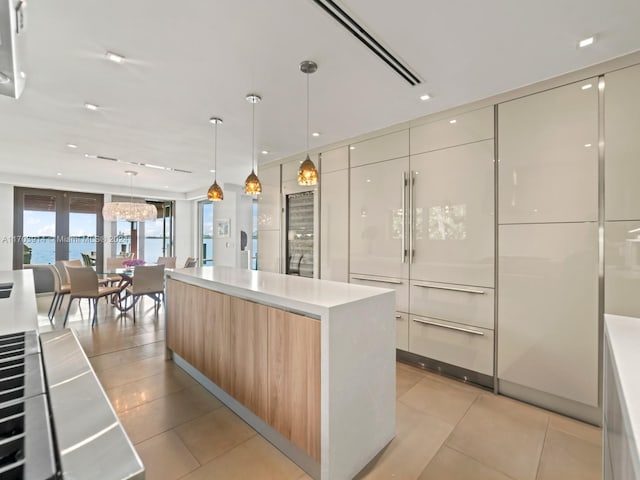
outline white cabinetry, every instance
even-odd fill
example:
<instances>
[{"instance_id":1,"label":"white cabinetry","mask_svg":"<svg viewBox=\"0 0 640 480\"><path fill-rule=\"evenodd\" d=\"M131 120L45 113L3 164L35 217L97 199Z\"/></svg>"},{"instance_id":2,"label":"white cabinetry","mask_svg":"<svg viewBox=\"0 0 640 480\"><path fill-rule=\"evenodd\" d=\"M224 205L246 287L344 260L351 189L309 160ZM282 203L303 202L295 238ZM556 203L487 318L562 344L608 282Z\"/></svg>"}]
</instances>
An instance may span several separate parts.
<instances>
[{"instance_id":1,"label":"white cabinetry","mask_svg":"<svg viewBox=\"0 0 640 480\"><path fill-rule=\"evenodd\" d=\"M589 221L597 221L598 217L598 97L597 77L501 104L498 117L499 132L499 224Z\"/></svg>"},{"instance_id":2,"label":"white cabinetry","mask_svg":"<svg viewBox=\"0 0 640 480\"><path fill-rule=\"evenodd\" d=\"M409 270L407 254L406 221L406 191L405 184L409 168L409 158L405 157L366 165L351 169L350 190L351 194L350 213L350 272L356 273L408 279Z\"/></svg>"},{"instance_id":3,"label":"white cabinetry","mask_svg":"<svg viewBox=\"0 0 640 480\"><path fill-rule=\"evenodd\" d=\"M493 287L494 279L494 158L493 140L483 141L411 156L411 167L413 171L413 246L414 252L411 265L411 278L467 285Z\"/></svg>"},{"instance_id":4,"label":"white cabinetry","mask_svg":"<svg viewBox=\"0 0 640 480\"><path fill-rule=\"evenodd\" d=\"M605 223L604 242L605 248L604 252L605 266L605 304L604 309L605 313L628 316L640 317L640 221L617 221Z\"/></svg>"},{"instance_id":5,"label":"white cabinetry","mask_svg":"<svg viewBox=\"0 0 640 480\"><path fill-rule=\"evenodd\" d=\"M598 297L598 111L598 78L593 78L501 104L498 111L499 169L499 221L498 332L497 361L500 390L540 405L592 419L598 405Z\"/></svg>"},{"instance_id":6,"label":"white cabinetry","mask_svg":"<svg viewBox=\"0 0 640 480\"><path fill-rule=\"evenodd\" d=\"M350 145L350 166L354 167L396 158L405 157L409 155L409 129L385 135L361 142Z\"/></svg>"},{"instance_id":7,"label":"white cabinetry","mask_svg":"<svg viewBox=\"0 0 640 480\"><path fill-rule=\"evenodd\" d=\"M261 168L259 174L263 191L258 197L258 241L257 264L259 270L279 273L281 264L280 255L280 241L281 209L280 200L281 196L280 189L280 165L278 164Z\"/></svg>"},{"instance_id":8,"label":"white cabinetry","mask_svg":"<svg viewBox=\"0 0 640 480\"><path fill-rule=\"evenodd\" d=\"M505 225L500 227L499 296L498 375L499 379L588 405L598 406L598 248L596 223L568 223L558 224Z\"/></svg>"},{"instance_id":9,"label":"white cabinetry","mask_svg":"<svg viewBox=\"0 0 640 480\"><path fill-rule=\"evenodd\" d=\"M343 147L322 154L321 163L320 190L320 215L321 219L320 240L320 275L322 279L345 282L349 282L348 243L348 228L349 176L348 165L349 155L348 147Z\"/></svg>"},{"instance_id":10,"label":"white cabinetry","mask_svg":"<svg viewBox=\"0 0 640 480\"><path fill-rule=\"evenodd\" d=\"M640 189L638 185L640 177L640 143L637 137L640 129L640 65L607 74L605 78L605 132L606 136L605 153L605 220L640 220Z\"/></svg>"}]
</instances>

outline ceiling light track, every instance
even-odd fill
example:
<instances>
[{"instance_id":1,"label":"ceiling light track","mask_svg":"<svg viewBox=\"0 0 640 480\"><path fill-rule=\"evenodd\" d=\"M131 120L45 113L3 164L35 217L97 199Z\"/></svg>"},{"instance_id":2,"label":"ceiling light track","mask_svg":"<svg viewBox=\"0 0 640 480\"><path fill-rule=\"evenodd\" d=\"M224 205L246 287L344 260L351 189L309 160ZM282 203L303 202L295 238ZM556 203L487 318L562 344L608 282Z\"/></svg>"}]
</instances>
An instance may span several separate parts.
<instances>
[{"instance_id":1,"label":"ceiling light track","mask_svg":"<svg viewBox=\"0 0 640 480\"><path fill-rule=\"evenodd\" d=\"M141 162L121 160L117 158L100 155L90 154L83 155L87 158L102 160L126 164L141 167L145 167L157 170L162 170L172 172L184 173L188 174L192 174L193 172L188 170L177 168L167 167L151 164Z\"/></svg>"},{"instance_id":2,"label":"ceiling light track","mask_svg":"<svg viewBox=\"0 0 640 480\"><path fill-rule=\"evenodd\" d=\"M378 41L348 14L332 0L312 0L341 25L362 43L406 81L413 86L421 84L422 80L415 74L401 61L392 54Z\"/></svg>"}]
</instances>

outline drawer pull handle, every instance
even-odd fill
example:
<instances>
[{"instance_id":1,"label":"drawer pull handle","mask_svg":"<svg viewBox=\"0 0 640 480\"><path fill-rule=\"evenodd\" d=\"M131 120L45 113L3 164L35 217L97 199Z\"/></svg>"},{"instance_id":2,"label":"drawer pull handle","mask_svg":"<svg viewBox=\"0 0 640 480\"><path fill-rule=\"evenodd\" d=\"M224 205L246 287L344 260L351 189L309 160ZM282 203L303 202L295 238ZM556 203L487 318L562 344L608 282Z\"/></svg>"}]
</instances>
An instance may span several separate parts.
<instances>
[{"instance_id":1,"label":"drawer pull handle","mask_svg":"<svg viewBox=\"0 0 640 480\"><path fill-rule=\"evenodd\" d=\"M386 280L376 279L361 277L352 276L351 278L357 280L361 280L380 283L393 284L401 285L404 282L393 280Z\"/></svg>"},{"instance_id":2,"label":"drawer pull handle","mask_svg":"<svg viewBox=\"0 0 640 480\"><path fill-rule=\"evenodd\" d=\"M414 286L425 288L428 288L446 290L460 292L475 294L484 294L487 293L483 290L474 289L458 287L442 286L441 285L427 284L414 283Z\"/></svg>"},{"instance_id":3,"label":"drawer pull handle","mask_svg":"<svg viewBox=\"0 0 640 480\"><path fill-rule=\"evenodd\" d=\"M484 333L476 330L459 327L443 324L436 322L428 321L414 318L413 321L419 323L439 327L467 333L482 336L484 336Z\"/></svg>"},{"instance_id":4,"label":"drawer pull handle","mask_svg":"<svg viewBox=\"0 0 640 480\"><path fill-rule=\"evenodd\" d=\"M395 317L396 320L399 320L403 317L400 315L396 314Z\"/></svg>"}]
</instances>

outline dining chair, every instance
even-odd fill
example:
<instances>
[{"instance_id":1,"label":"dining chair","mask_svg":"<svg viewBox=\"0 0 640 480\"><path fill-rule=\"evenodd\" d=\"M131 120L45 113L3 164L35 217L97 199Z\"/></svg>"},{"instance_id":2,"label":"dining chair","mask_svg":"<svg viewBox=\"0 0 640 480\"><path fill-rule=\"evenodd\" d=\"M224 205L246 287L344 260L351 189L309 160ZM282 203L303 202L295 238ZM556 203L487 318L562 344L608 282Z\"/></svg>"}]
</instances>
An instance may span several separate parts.
<instances>
[{"instance_id":1,"label":"dining chair","mask_svg":"<svg viewBox=\"0 0 640 480\"><path fill-rule=\"evenodd\" d=\"M159 265L136 266L134 270L133 281L131 285L126 288L125 303L130 296L133 303L133 319L135 324L136 318L136 304L142 296L148 296L154 300L154 307L156 315L161 301L164 301L164 276L165 264L157 264Z\"/></svg>"},{"instance_id":2,"label":"dining chair","mask_svg":"<svg viewBox=\"0 0 640 480\"><path fill-rule=\"evenodd\" d=\"M58 261L55 265L50 265L54 280L54 294L48 313L48 317L52 325L55 313L61 306L65 296L70 293L70 283L64 283L61 273L58 268Z\"/></svg>"},{"instance_id":3,"label":"dining chair","mask_svg":"<svg viewBox=\"0 0 640 480\"><path fill-rule=\"evenodd\" d=\"M195 257L188 257L185 262L184 267L185 268L192 268L197 266L197 258Z\"/></svg>"},{"instance_id":4,"label":"dining chair","mask_svg":"<svg viewBox=\"0 0 640 480\"><path fill-rule=\"evenodd\" d=\"M174 256L172 257L158 257L156 264L161 264L165 265L166 268L171 268L175 269L176 267L176 257Z\"/></svg>"},{"instance_id":5,"label":"dining chair","mask_svg":"<svg viewBox=\"0 0 640 480\"><path fill-rule=\"evenodd\" d=\"M70 308L72 301L77 298L79 299L86 298L93 304L93 308L92 327L97 321L97 305L98 299L108 297L114 294L119 293L120 289L116 287L99 286L97 272L91 267L67 267L67 271L70 281L70 296L64 321L63 328L65 327L67 322Z\"/></svg>"},{"instance_id":6,"label":"dining chair","mask_svg":"<svg viewBox=\"0 0 640 480\"><path fill-rule=\"evenodd\" d=\"M92 259L90 255L85 253L81 253L82 261L84 266L94 266L95 264L94 260Z\"/></svg>"}]
</instances>

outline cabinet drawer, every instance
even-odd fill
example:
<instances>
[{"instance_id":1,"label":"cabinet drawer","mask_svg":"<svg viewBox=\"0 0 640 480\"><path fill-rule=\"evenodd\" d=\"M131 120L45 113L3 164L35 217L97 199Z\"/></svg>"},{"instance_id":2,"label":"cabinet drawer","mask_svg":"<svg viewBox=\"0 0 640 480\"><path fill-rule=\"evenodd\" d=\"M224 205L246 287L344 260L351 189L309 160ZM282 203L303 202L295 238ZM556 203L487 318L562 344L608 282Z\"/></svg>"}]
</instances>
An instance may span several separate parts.
<instances>
[{"instance_id":1,"label":"cabinet drawer","mask_svg":"<svg viewBox=\"0 0 640 480\"><path fill-rule=\"evenodd\" d=\"M350 166L354 167L386 160L408 156L409 152L409 130L408 129L385 135L351 145L350 148Z\"/></svg>"},{"instance_id":2,"label":"cabinet drawer","mask_svg":"<svg viewBox=\"0 0 640 480\"><path fill-rule=\"evenodd\" d=\"M416 354L487 375L493 375L493 354L494 340L493 331L481 328L425 317L411 315L409 325L409 351Z\"/></svg>"},{"instance_id":3,"label":"cabinet drawer","mask_svg":"<svg viewBox=\"0 0 640 480\"><path fill-rule=\"evenodd\" d=\"M494 290L490 288L449 284L421 281L412 281L410 292L410 310L413 314L445 320L463 324L494 330Z\"/></svg>"},{"instance_id":4,"label":"cabinet drawer","mask_svg":"<svg viewBox=\"0 0 640 480\"><path fill-rule=\"evenodd\" d=\"M370 275L353 274L350 278L350 283L392 289L396 291L396 310L403 312L409 312L409 289L408 280L404 279L386 277L382 277Z\"/></svg>"},{"instance_id":5,"label":"cabinet drawer","mask_svg":"<svg viewBox=\"0 0 640 480\"><path fill-rule=\"evenodd\" d=\"M395 312L396 328L396 348L401 350L408 351L409 349L409 330L408 313Z\"/></svg>"},{"instance_id":6,"label":"cabinet drawer","mask_svg":"<svg viewBox=\"0 0 640 480\"><path fill-rule=\"evenodd\" d=\"M411 155L418 153L426 152L488 139L494 138L494 125L493 106L453 116L411 128L410 135L410 151Z\"/></svg>"}]
</instances>

